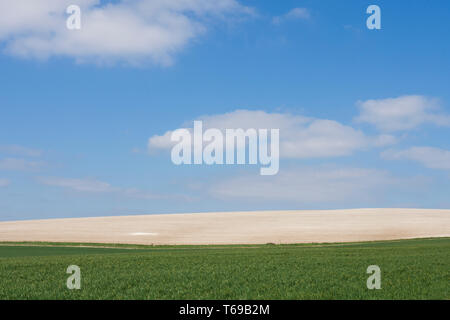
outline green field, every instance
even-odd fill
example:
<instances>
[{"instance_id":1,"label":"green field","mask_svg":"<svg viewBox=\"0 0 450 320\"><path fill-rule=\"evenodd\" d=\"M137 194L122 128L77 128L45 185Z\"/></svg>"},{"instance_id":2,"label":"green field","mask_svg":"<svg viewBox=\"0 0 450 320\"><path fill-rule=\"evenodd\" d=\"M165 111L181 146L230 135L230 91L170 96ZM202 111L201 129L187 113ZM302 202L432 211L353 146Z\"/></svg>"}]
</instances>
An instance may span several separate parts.
<instances>
[{"instance_id":1,"label":"green field","mask_svg":"<svg viewBox=\"0 0 450 320\"><path fill-rule=\"evenodd\" d=\"M155 246L95 245L91 247L77 246L73 244L22 244L0 243L0 299L449 299L450 268L450 238L438 238L360 243L304 245L207 246ZM66 286L66 268L70 265L78 265L81 269L81 290L69 290ZM378 265L381 269L381 290L367 290L366 283L368 276L366 270L369 265Z\"/></svg>"}]
</instances>

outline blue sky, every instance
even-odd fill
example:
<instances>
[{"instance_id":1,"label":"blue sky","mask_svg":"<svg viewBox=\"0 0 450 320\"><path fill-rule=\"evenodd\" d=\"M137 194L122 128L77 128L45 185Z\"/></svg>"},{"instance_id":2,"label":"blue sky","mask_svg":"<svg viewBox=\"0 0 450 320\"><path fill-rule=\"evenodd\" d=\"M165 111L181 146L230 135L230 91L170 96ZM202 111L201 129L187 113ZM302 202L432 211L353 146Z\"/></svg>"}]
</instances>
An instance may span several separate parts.
<instances>
[{"instance_id":1,"label":"blue sky","mask_svg":"<svg viewBox=\"0 0 450 320\"><path fill-rule=\"evenodd\" d=\"M201 0L164 2L160 1L78 1L82 11L82 30L65 29L65 7L77 1L62 1L57 6L51 1L16 1L29 4L28 13L4 0L0 0L0 170L0 220L207 211L376 207L413 207L450 208L450 172L450 4L446 1L205 1ZM281 152L280 171L276 176L264 177L258 175L259 166L175 166L170 159L170 150L152 145L151 139L191 123L197 119L208 119L213 123L247 123L255 128L260 118L280 129L280 140L295 145L295 152ZM381 7L381 30L368 30L366 9L371 3ZM286 124L292 119L309 123L299 126ZM312 146L305 142L322 141Z\"/></svg>"}]
</instances>

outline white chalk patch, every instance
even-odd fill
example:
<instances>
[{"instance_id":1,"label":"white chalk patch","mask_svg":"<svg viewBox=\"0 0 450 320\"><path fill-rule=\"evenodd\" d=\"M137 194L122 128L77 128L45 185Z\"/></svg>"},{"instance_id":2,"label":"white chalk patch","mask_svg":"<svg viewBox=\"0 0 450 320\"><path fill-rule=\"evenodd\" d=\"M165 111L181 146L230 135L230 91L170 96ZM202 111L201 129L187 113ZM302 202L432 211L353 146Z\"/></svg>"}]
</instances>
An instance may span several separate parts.
<instances>
[{"instance_id":1,"label":"white chalk patch","mask_svg":"<svg viewBox=\"0 0 450 320\"><path fill-rule=\"evenodd\" d=\"M133 232L135 233L130 233L130 235L137 236L145 236L149 235L151 236L158 235L158 233L154 233L140 232Z\"/></svg>"}]
</instances>

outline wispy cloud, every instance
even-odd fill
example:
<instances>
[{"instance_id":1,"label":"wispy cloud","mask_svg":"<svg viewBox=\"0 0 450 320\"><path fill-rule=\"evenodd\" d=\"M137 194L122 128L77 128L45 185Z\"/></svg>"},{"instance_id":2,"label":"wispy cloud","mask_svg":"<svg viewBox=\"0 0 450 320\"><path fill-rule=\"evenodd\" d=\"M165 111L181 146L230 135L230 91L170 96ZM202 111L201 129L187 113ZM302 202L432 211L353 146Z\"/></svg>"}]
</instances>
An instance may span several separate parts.
<instances>
[{"instance_id":1,"label":"wispy cloud","mask_svg":"<svg viewBox=\"0 0 450 320\"><path fill-rule=\"evenodd\" d=\"M18 145L0 145L0 153L2 153L20 156L31 157L38 157L42 155L42 150L34 149Z\"/></svg>"},{"instance_id":2,"label":"wispy cloud","mask_svg":"<svg viewBox=\"0 0 450 320\"><path fill-rule=\"evenodd\" d=\"M272 22L273 24L278 25L286 21L293 20L306 20L310 19L311 15L310 10L306 8L302 8L296 7L298 8L294 8L284 15L278 16L273 17Z\"/></svg>"},{"instance_id":3,"label":"wispy cloud","mask_svg":"<svg viewBox=\"0 0 450 320\"><path fill-rule=\"evenodd\" d=\"M441 112L440 111L438 100L418 95L411 95L407 96L402 96L394 98L361 101L357 103L361 113L354 119L358 122L372 124L382 131L390 132L414 129L423 124L429 123L441 126L450 126L450 116Z\"/></svg>"},{"instance_id":4,"label":"wispy cloud","mask_svg":"<svg viewBox=\"0 0 450 320\"><path fill-rule=\"evenodd\" d=\"M11 182L7 179L0 178L0 187L5 187L9 185L10 183Z\"/></svg>"},{"instance_id":5,"label":"wispy cloud","mask_svg":"<svg viewBox=\"0 0 450 320\"><path fill-rule=\"evenodd\" d=\"M74 58L79 62L93 62L105 64L124 62L129 64L154 63L165 65L172 64L174 54L182 49L194 39L206 32L211 21L221 20L236 16L247 16L253 10L241 5L235 0L221 0L217 1L201 0L121 0L107 3L97 0L81 0L74 2L81 7L81 30L67 30L66 25L66 8L75 3L71 0L42 0L38 1L20 0L0 0L0 43L10 55L43 59L53 56L65 56Z\"/></svg>"},{"instance_id":6,"label":"wispy cloud","mask_svg":"<svg viewBox=\"0 0 450 320\"><path fill-rule=\"evenodd\" d=\"M38 181L45 185L60 187L83 193L101 194L105 194L109 193L121 196L124 196L137 199L154 200L175 199L188 200L187 196L173 194L169 195L159 194L135 188L124 188L113 186L109 183L95 179L87 178L80 179L76 178L48 177L39 177Z\"/></svg>"},{"instance_id":7,"label":"wispy cloud","mask_svg":"<svg viewBox=\"0 0 450 320\"><path fill-rule=\"evenodd\" d=\"M160 194L134 188L125 188L127 189L122 189L121 192L126 196L137 199L152 200L168 200L173 199L180 200L189 201L192 199L188 196L179 194L173 194L169 195L165 194Z\"/></svg>"},{"instance_id":8,"label":"wispy cloud","mask_svg":"<svg viewBox=\"0 0 450 320\"><path fill-rule=\"evenodd\" d=\"M39 181L46 185L62 187L68 188L76 191L83 192L87 192L100 193L117 191L117 189L112 187L109 183L104 182L92 179L78 179L66 178L48 177L40 178Z\"/></svg>"},{"instance_id":9,"label":"wispy cloud","mask_svg":"<svg viewBox=\"0 0 450 320\"><path fill-rule=\"evenodd\" d=\"M410 160L418 162L428 168L437 169L450 170L450 151L438 148L430 147L412 147L405 150L395 151L397 150L389 150L385 151L381 154L382 158L392 160Z\"/></svg>"},{"instance_id":10,"label":"wispy cloud","mask_svg":"<svg viewBox=\"0 0 450 320\"><path fill-rule=\"evenodd\" d=\"M29 171L38 169L44 165L44 162L40 161L31 161L19 158L3 158L5 159L0 159L0 170L6 170L25 171Z\"/></svg>"},{"instance_id":11,"label":"wispy cloud","mask_svg":"<svg viewBox=\"0 0 450 320\"><path fill-rule=\"evenodd\" d=\"M269 201L288 201L293 203L309 205L314 204L336 204L351 201L355 203L355 199L371 201L388 187L399 183L388 172L380 170L357 168L341 168L330 166L318 166L316 167L304 167L290 168L282 171L276 176L265 177L253 175L247 175L228 178L211 184L208 189L212 195L224 199L239 199Z\"/></svg>"}]
</instances>

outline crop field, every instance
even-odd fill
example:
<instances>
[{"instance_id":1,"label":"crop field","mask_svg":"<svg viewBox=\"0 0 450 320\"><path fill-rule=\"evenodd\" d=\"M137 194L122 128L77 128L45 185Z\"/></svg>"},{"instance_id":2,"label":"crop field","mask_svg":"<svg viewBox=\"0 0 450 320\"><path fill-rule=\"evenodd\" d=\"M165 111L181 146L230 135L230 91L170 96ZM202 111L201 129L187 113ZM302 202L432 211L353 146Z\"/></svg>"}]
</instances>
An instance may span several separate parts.
<instances>
[{"instance_id":1,"label":"crop field","mask_svg":"<svg viewBox=\"0 0 450 320\"><path fill-rule=\"evenodd\" d=\"M450 299L449 285L450 281L450 238L433 238L408 240L331 244L200 246L97 245L37 243L0 243L0 299ZM65 283L69 276L66 272L68 265L78 265L81 271L81 289L69 290ZM369 265L378 265L381 270L381 289L369 290L365 284L369 275L366 271Z\"/></svg>"}]
</instances>

